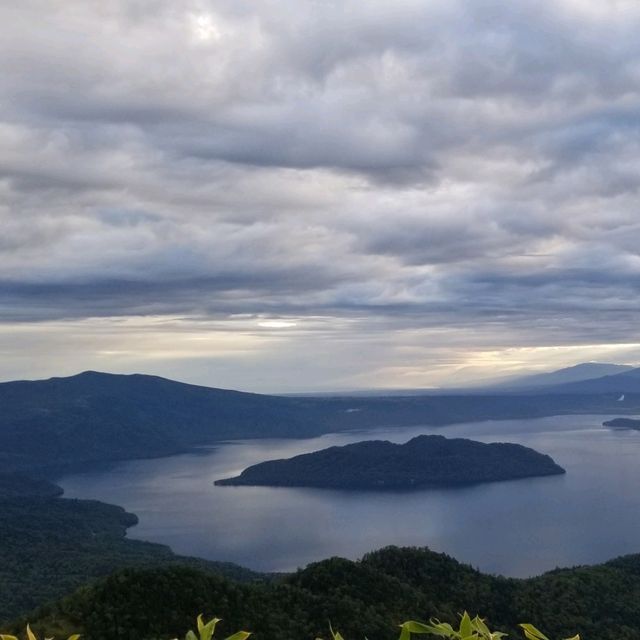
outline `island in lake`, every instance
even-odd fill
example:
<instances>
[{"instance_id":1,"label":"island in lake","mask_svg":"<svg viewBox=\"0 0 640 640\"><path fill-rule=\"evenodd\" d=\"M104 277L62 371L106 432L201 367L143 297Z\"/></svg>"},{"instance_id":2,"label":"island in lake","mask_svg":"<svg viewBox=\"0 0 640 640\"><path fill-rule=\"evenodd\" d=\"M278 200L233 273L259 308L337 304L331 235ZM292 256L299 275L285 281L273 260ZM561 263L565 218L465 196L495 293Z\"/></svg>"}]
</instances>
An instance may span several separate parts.
<instances>
[{"instance_id":1,"label":"island in lake","mask_svg":"<svg viewBox=\"0 0 640 640\"><path fill-rule=\"evenodd\" d=\"M640 430L640 419L624 418L617 418L603 422L603 426L615 428Z\"/></svg>"},{"instance_id":2,"label":"island in lake","mask_svg":"<svg viewBox=\"0 0 640 640\"><path fill-rule=\"evenodd\" d=\"M450 439L437 435L421 435L403 444L396 444L386 441L365 441L344 446L337 446L287 459L267 461L250 466L238 476L216 481L215 485L233 485L303 487L342 489L407 489L437 487L449 487L530 477L562 474L566 472L552 458L522 445L507 443L495 443L487 444L467 439Z\"/></svg>"}]
</instances>

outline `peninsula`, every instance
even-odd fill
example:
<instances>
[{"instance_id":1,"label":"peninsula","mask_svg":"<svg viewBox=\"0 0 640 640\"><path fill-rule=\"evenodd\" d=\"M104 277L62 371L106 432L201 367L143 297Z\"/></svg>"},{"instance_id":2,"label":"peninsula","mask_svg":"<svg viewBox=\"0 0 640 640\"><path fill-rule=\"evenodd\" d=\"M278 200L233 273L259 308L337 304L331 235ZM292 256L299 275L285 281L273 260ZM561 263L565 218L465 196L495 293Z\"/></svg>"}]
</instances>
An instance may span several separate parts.
<instances>
[{"instance_id":1,"label":"peninsula","mask_svg":"<svg viewBox=\"0 0 640 640\"><path fill-rule=\"evenodd\" d=\"M397 490L436 487L449 487L538 476L561 474L566 473L551 457L518 444L502 443L487 444L467 439L450 439L437 435L421 435L401 445L385 441L365 441L344 446L337 446L287 459L267 461L248 467L239 476L215 481L216 485L231 485L309 487L338 489Z\"/></svg>"},{"instance_id":2,"label":"peninsula","mask_svg":"<svg viewBox=\"0 0 640 640\"><path fill-rule=\"evenodd\" d=\"M614 428L623 429L627 429L640 430L640 419L624 418L617 418L603 422L603 426Z\"/></svg>"}]
</instances>

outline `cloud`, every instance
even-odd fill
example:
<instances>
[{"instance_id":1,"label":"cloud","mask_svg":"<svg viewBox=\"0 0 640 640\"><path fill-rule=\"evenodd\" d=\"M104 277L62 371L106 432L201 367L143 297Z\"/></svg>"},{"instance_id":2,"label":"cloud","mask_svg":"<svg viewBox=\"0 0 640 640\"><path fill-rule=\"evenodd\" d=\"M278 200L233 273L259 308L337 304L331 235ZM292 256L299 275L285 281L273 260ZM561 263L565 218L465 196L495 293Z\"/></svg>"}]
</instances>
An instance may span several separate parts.
<instances>
[{"instance_id":1,"label":"cloud","mask_svg":"<svg viewBox=\"0 0 640 640\"><path fill-rule=\"evenodd\" d=\"M616 1L605 10L578 0L508 4L496 1L300 2L281 0L249 4L229 0L135 3L30 0L0 7L0 19L7 27L0 48L6 71L0 78L0 321L19 336L22 328L108 322L110 318L179 317L195 326L244 314L288 327L271 341L298 350L325 339L331 325L331 367L304 368L310 385L364 383L357 371L369 371L371 380L395 385L394 376L436 382L428 367L449 376L482 351L539 348L633 343L639 265L637 200L640 172L639 11L635 3ZM243 361L260 367L287 360L266 349ZM122 331L114 331L102 351L117 353ZM95 356L86 339L82 356L89 364ZM303 319L328 318L321 328ZM424 354L417 363L408 352Z\"/></svg>"}]
</instances>

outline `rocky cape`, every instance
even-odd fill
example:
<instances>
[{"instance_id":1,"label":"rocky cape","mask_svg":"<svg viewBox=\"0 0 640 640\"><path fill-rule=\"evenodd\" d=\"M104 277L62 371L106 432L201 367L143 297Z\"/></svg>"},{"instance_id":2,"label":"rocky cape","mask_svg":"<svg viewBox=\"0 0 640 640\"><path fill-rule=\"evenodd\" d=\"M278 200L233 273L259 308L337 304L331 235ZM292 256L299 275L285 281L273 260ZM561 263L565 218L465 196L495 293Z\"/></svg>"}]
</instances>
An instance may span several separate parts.
<instances>
[{"instance_id":1,"label":"rocky cape","mask_svg":"<svg viewBox=\"0 0 640 640\"><path fill-rule=\"evenodd\" d=\"M239 476L216 481L216 485L231 485L305 487L340 489L399 490L435 487L450 487L489 482L566 473L551 457L521 445L508 443L495 443L487 444L467 439L450 439L437 435L421 435L401 445L385 441L366 441L322 450L285 459L264 462L248 467Z\"/></svg>"}]
</instances>

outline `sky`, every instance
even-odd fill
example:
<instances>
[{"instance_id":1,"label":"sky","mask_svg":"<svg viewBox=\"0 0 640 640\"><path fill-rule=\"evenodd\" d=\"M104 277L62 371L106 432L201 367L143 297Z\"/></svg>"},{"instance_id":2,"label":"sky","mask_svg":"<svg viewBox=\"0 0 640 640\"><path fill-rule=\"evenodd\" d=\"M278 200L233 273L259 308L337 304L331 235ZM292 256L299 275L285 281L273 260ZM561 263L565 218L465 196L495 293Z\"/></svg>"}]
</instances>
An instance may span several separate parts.
<instances>
[{"instance_id":1,"label":"sky","mask_svg":"<svg viewBox=\"0 0 640 640\"><path fill-rule=\"evenodd\" d=\"M109 0L23 0L0 5L0 379L42 378L87 370L150 373L200 384L265 392L460 385L522 370L541 371L589 360L640 363L638 316L640 309L640 4L635 0L430 0Z\"/></svg>"}]
</instances>

